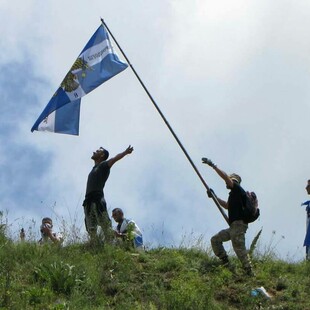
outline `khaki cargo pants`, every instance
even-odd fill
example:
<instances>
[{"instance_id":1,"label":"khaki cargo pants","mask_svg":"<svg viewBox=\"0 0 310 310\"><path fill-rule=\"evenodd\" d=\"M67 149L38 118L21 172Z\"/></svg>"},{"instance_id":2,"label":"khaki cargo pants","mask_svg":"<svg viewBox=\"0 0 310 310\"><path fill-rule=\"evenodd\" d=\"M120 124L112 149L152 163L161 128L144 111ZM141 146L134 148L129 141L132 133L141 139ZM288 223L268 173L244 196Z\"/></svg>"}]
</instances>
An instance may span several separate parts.
<instances>
[{"instance_id":1,"label":"khaki cargo pants","mask_svg":"<svg viewBox=\"0 0 310 310\"><path fill-rule=\"evenodd\" d=\"M112 234L111 221L106 210L106 208L104 209L101 204L93 202L88 205L84 206L85 222L86 229L89 234L91 239L95 238L97 234L97 227L100 226L102 230L103 236L102 236L106 241L112 238Z\"/></svg>"},{"instance_id":2,"label":"khaki cargo pants","mask_svg":"<svg viewBox=\"0 0 310 310\"><path fill-rule=\"evenodd\" d=\"M245 269L251 269L251 263L245 244L245 235L248 228L248 225L243 222L242 220L238 220L233 222L228 229L222 230L211 238L211 242L212 248L216 256L218 256L221 260L228 256L223 246L223 242L231 240L233 248L237 256Z\"/></svg>"}]
</instances>

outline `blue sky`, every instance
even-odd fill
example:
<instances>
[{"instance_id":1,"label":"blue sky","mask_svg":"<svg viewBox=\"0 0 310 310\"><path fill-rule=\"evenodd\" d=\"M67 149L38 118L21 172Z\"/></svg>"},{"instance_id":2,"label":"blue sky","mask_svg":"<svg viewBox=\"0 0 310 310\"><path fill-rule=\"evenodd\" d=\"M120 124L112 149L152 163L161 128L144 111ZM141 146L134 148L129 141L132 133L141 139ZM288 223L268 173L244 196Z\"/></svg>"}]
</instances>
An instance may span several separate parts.
<instances>
[{"instance_id":1,"label":"blue sky","mask_svg":"<svg viewBox=\"0 0 310 310\"><path fill-rule=\"evenodd\" d=\"M76 222L84 235L82 202L88 173L92 166L91 153L100 146L105 146L113 156L132 144L136 150L113 167L105 191L109 211L116 207L123 208L127 216L136 220L150 245L176 246L202 236L207 246L211 236L227 225L212 201L207 198L203 186L179 147L129 68L82 99L80 133L79 137L36 132L31 134L30 129L72 64L100 23L100 17L104 18L208 184L223 198L228 197L225 185L214 172L200 163L201 157L209 157L228 173L237 172L242 176L244 188L257 192L262 215L260 220L250 226L247 237L248 245L262 227L261 249L275 246L275 250L282 258L295 261L304 258L305 212L300 203L308 199L305 188L309 175L308 127L310 107L310 42L308 34L310 23L310 3L302 0L294 4L290 1L208 1L159 1L148 3L144 1L118 2L93 1L91 7L84 2L68 1L60 4L48 0L41 4L36 1L4 1L0 3L0 23L2 30L0 65L0 92L2 100L0 107L0 167L0 210L7 210L12 233L15 237L19 228L35 221L37 226L42 216L51 216L71 223ZM61 229L61 222L56 222L56 228Z\"/></svg>"}]
</instances>

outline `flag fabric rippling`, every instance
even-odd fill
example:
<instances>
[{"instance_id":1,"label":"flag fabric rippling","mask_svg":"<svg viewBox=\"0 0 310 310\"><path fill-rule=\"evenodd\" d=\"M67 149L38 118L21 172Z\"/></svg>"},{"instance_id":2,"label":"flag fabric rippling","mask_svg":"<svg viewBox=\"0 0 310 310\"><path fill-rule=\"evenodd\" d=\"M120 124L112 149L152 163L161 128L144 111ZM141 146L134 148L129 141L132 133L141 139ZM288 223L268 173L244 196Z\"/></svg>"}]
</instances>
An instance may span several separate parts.
<instances>
[{"instance_id":1,"label":"flag fabric rippling","mask_svg":"<svg viewBox=\"0 0 310 310\"><path fill-rule=\"evenodd\" d=\"M31 131L45 131L75 135L79 135L80 104L82 97L87 94L106 81L126 69L128 65L120 60L113 48L106 30L102 24L100 26L86 45L74 63L57 90L33 126Z\"/></svg>"}]
</instances>

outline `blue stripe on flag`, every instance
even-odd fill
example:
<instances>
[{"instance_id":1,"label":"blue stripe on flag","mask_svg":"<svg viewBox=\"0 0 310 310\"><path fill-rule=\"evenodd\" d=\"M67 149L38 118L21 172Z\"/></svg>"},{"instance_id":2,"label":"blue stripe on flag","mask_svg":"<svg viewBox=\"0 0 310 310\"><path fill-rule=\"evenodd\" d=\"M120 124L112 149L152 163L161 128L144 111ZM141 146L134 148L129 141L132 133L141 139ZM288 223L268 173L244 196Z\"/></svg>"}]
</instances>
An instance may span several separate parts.
<instances>
[{"instance_id":1,"label":"blue stripe on flag","mask_svg":"<svg viewBox=\"0 0 310 310\"><path fill-rule=\"evenodd\" d=\"M44 130L39 126L52 112L57 111L55 118L55 132L74 134L78 134L79 130L79 126L80 98L96 88L103 83L124 70L129 66L125 63L120 61L113 49L107 32L102 24L90 39L64 79L59 88L47 105L33 126L31 131L38 130ZM78 100L79 102L78 107L74 104L70 105L67 109L62 107Z\"/></svg>"},{"instance_id":2,"label":"blue stripe on flag","mask_svg":"<svg viewBox=\"0 0 310 310\"><path fill-rule=\"evenodd\" d=\"M73 101L65 105L61 108L56 110L55 119L55 133L61 133L65 134L78 135L79 133L79 129L80 109L80 105L81 99L77 99L79 100Z\"/></svg>"},{"instance_id":3,"label":"blue stripe on flag","mask_svg":"<svg viewBox=\"0 0 310 310\"><path fill-rule=\"evenodd\" d=\"M54 95L37 120L33 126L31 130L33 132L34 130L38 130L38 127L43 120L50 114L56 110L60 108L71 101L68 100L70 100L69 98L63 90L62 88L59 88L56 93L58 95Z\"/></svg>"},{"instance_id":4,"label":"blue stripe on flag","mask_svg":"<svg viewBox=\"0 0 310 310\"><path fill-rule=\"evenodd\" d=\"M83 78L83 71L80 71L76 74L81 86L85 93L88 93L102 84L102 81L106 81L108 80L120 72L127 68L127 64L120 64L115 58L115 54L109 54L99 63L95 64L92 68L92 74L88 74Z\"/></svg>"},{"instance_id":5,"label":"blue stripe on flag","mask_svg":"<svg viewBox=\"0 0 310 310\"><path fill-rule=\"evenodd\" d=\"M91 47L96 45L100 43L105 40L109 40L109 38L108 34L103 26L101 25L94 34L88 42L80 54L81 54Z\"/></svg>"}]
</instances>

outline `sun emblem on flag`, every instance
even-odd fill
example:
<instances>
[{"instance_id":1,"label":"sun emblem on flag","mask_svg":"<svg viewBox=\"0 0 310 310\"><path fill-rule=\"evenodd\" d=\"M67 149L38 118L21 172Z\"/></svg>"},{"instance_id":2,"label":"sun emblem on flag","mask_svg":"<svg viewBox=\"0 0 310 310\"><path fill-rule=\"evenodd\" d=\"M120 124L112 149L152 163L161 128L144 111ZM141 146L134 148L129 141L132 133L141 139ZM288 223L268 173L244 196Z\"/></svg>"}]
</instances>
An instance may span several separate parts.
<instances>
[{"instance_id":1,"label":"sun emblem on flag","mask_svg":"<svg viewBox=\"0 0 310 310\"><path fill-rule=\"evenodd\" d=\"M74 63L62 82L60 86L61 87L67 92L71 92L77 89L80 85L78 80L77 77L76 73L82 70L81 76L84 78L85 76L86 78L86 71L87 69L92 70L92 69L83 58L77 58L77 59Z\"/></svg>"}]
</instances>

